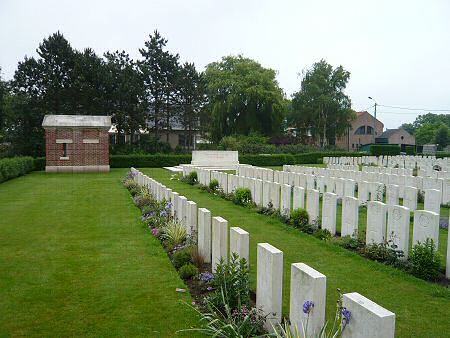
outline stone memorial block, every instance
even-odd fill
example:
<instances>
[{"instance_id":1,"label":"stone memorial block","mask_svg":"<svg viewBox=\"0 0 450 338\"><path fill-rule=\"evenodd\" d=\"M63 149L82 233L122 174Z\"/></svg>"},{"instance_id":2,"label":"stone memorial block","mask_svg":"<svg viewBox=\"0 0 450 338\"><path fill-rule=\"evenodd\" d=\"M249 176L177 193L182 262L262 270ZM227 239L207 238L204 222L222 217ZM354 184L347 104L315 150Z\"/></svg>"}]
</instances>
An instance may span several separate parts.
<instances>
[{"instance_id":1,"label":"stone memorial block","mask_svg":"<svg viewBox=\"0 0 450 338\"><path fill-rule=\"evenodd\" d=\"M212 269L214 273L222 257L223 260L227 261L228 257L228 221L227 221L221 217L212 217L212 247L211 251L212 255Z\"/></svg>"},{"instance_id":2,"label":"stone memorial block","mask_svg":"<svg viewBox=\"0 0 450 338\"><path fill-rule=\"evenodd\" d=\"M217 167L221 169L231 169L235 170L239 164L238 155L238 151L228 151L206 150L199 151L195 149L192 153L192 157L191 164L196 166L211 167Z\"/></svg>"},{"instance_id":3,"label":"stone memorial block","mask_svg":"<svg viewBox=\"0 0 450 338\"><path fill-rule=\"evenodd\" d=\"M358 200L360 204L365 204L369 199L369 187L370 183L366 181L360 181L358 184Z\"/></svg>"},{"instance_id":4,"label":"stone memorial block","mask_svg":"<svg viewBox=\"0 0 450 338\"><path fill-rule=\"evenodd\" d=\"M289 315L291 324L294 330L297 329L300 333L307 322L308 323L306 335L312 337L318 335L325 322L326 294L326 276L307 265L303 263L293 263L291 267L290 300L290 308ZM307 300L315 304L309 314L303 312L303 306Z\"/></svg>"},{"instance_id":5,"label":"stone memorial block","mask_svg":"<svg viewBox=\"0 0 450 338\"><path fill-rule=\"evenodd\" d=\"M306 209L308 213L309 217L309 221L310 223L314 223L318 221L319 219L319 212L320 214L319 206L320 202L319 201L320 194L318 190L311 189L313 190L307 190L307 196Z\"/></svg>"},{"instance_id":6,"label":"stone memorial block","mask_svg":"<svg viewBox=\"0 0 450 338\"><path fill-rule=\"evenodd\" d=\"M262 207L263 205L263 181L260 179L256 179L254 183L254 197L253 201L257 206Z\"/></svg>"},{"instance_id":7,"label":"stone memorial block","mask_svg":"<svg viewBox=\"0 0 450 338\"><path fill-rule=\"evenodd\" d=\"M198 208L198 249L199 253L203 258L205 263L211 263L211 213L208 209L202 208Z\"/></svg>"},{"instance_id":8,"label":"stone memorial block","mask_svg":"<svg viewBox=\"0 0 450 338\"><path fill-rule=\"evenodd\" d=\"M283 271L283 252L267 243L259 243L257 247L257 276L256 299L256 307L268 315L265 326L266 330L273 333L273 327L275 327L281 322L282 308Z\"/></svg>"},{"instance_id":9,"label":"stone memorial block","mask_svg":"<svg viewBox=\"0 0 450 338\"><path fill-rule=\"evenodd\" d=\"M281 206L280 210L282 215L290 218L292 205L292 186L291 186L287 184L283 184L281 187Z\"/></svg>"},{"instance_id":10,"label":"stone memorial block","mask_svg":"<svg viewBox=\"0 0 450 338\"><path fill-rule=\"evenodd\" d=\"M336 178L334 177L326 177L325 180L326 188L326 192L328 192L335 193L336 189L336 182L335 184Z\"/></svg>"},{"instance_id":11,"label":"stone memorial block","mask_svg":"<svg viewBox=\"0 0 450 338\"><path fill-rule=\"evenodd\" d=\"M384 186L382 183L378 182L370 182L369 187L369 189L371 197L370 196L371 201L384 201Z\"/></svg>"},{"instance_id":12,"label":"stone memorial block","mask_svg":"<svg viewBox=\"0 0 450 338\"><path fill-rule=\"evenodd\" d=\"M434 189L427 189L426 191L425 189L424 208L425 210L434 212L438 214L439 216L440 212L441 191Z\"/></svg>"},{"instance_id":13,"label":"stone memorial block","mask_svg":"<svg viewBox=\"0 0 450 338\"><path fill-rule=\"evenodd\" d=\"M349 196L345 196L342 200L342 220L341 233L341 237L346 236L350 236L357 239L358 232L359 212L359 201L354 197Z\"/></svg>"},{"instance_id":14,"label":"stone memorial block","mask_svg":"<svg viewBox=\"0 0 450 338\"><path fill-rule=\"evenodd\" d=\"M249 233L246 231L238 227L230 227L230 254L236 253L240 258L244 258L249 265Z\"/></svg>"},{"instance_id":15,"label":"stone memorial block","mask_svg":"<svg viewBox=\"0 0 450 338\"><path fill-rule=\"evenodd\" d=\"M294 186L293 191L293 207L294 211L296 209L302 208L300 209L305 209L305 189L302 187L298 186Z\"/></svg>"},{"instance_id":16,"label":"stone memorial block","mask_svg":"<svg viewBox=\"0 0 450 338\"><path fill-rule=\"evenodd\" d=\"M171 197L172 189L168 188L166 188L165 191L165 198L166 202L171 202Z\"/></svg>"},{"instance_id":17,"label":"stone memorial block","mask_svg":"<svg viewBox=\"0 0 450 338\"><path fill-rule=\"evenodd\" d=\"M390 206L397 205L399 205L399 186L394 184L388 184L386 187L386 204Z\"/></svg>"},{"instance_id":18,"label":"stone memorial block","mask_svg":"<svg viewBox=\"0 0 450 338\"><path fill-rule=\"evenodd\" d=\"M354 197L355 191L355 180L351 179L346 179L344 182L344 196L347 196Z\"/></svg>"},{"instance_id":19,"label":"stone memorial block","mask_svg":"<svg viewBox=\"0 0 450 338\"><path fill-rule=\"evenodd\" d=\"M366 245L373 244L373 243L378 244L384 243L386 239L386 204L376 201L369 201L367 204L367 216L366 239Z\"/></svg>"},{"instance_id":20,"label":"stone memorial block","mask_svg":"<svg viewBox=\"0 0 450 338\"><path fill-rule=\"evenodd\" d=\"M332 193L326 193L323 195L322 214L322 228L327 230L334 236L336 233L336 217L337 199L337 195Z\"/></svg>"},{"instance_id":21,"label":"stone memorial block","mask_svg":"<svg viewBox=\"0 0 450 338\"><path fill-rule=\"evenodd\" d=\"M403 251L404 255L403 259L406 259L408 255L409 245L410 216L410 210L403 206L395 205L388 208L387 231L387 240L390 241L397 246L397 249Z\"/></svg>"},{"instance_id":22,"label":"stone memorial block","mask_svg":"<svg viewBox=\"0 0 450 338\"><path fill-rule=\"evenodd\" d=\"M187 199L185 196L181 196L178 198L179 200L177 212L177 217L178 221L182 223L186 226L186 213Z\"/></svg>"},{"instance_id":23,"label":"stone memorial block","mask_svg":"<svg viewBox=\"0 0 450 338\"><path fill-rule=\"evenodd\" d=\"M404 191L403 206L407 207L410 211L415 211L417 208L417 203L418 189L414 187L406 186L405 185Z\"/></svg>"},{"instance_id":24,"label":"stone memorial block","mask_svg":"<svg viewBox=\"0 0 450 338\"><path fill-rule=\"evenodd\" d=\"M325 191L325 177L323 176L318 176L316 177L316 181L317 191L318 189L320 193L324 193Z\"/></svg>"},{"instance_id":25,"label":"stone memorial block","mask_svg":"<svg viewBox=\"0 0 450 338\"><path fill-rule=\"evenodd\" d=\"M186 222L187 234L189 235L196 234L197 232L197 222L198 218L197 205L195 202L191 201L187 201L186 204Z\"/></svg>"},{"instance_id":26,"label":"stone memorial block","mask_svg":"<svg viewBox=\"0 0 450 338\"><path fill-rule=\"evenodd\" d=\"M273 182L271 183L270 192L270 201L272 204L274 209L280 209L280 204L281 190L281 186L279 183Z\"/></svg>"},{"instance_id":27,"label":"stone memorial block","mask_svg":"<svg viewBox=\"0 0 450 338\"><path fill-rule=\"evenodd\" d=\"M306 175L302 173L300 173L299 176L299 185L304 188L306 189L307 186L306 181Z\"/></svg>"},{"instance_id":28,"label":"stone memorial block","mask_svg":"<svg viewBox=\"0 0 450 338\"><path fill-rule=\"evenodd\" d=\"M439 245L439 214L431 211L423 210L416 210L414 213L413 238L412 246L416 245L418 242L425 243L427 238L432 239L437 249Z\"/></svg>"},{"instance_id":29,"label":"stone memorial block","mask_svg":"<svg viewBox=\"0 0 450 338\"><path fill-rule=\"evenodd\" d=\"M263 181L263 206L267 208L270 202L270 191L272 183L273 182L267 181Z\"/></svg>"},{"instance_id":30,"label":"stone memorial block","mask_svg":"<svg viewBox=\"0 0 450 338\"><path fill-rule=\"evenodd\" d=\"M172 205L171 212L171 216L175 218L173 219L178 219L177 213L178 213L179 195L177 192L173 192L172 190L171 197Z\"/></svg>"},{"instance_id":31,"label":"stone memorial block","mask_svg":"<svg viewBox=\"0 0 450 338\"><path fill-rule=\"evenodd\" d=\"M393 338L395 335L395 314L389 311L363 296L358 293L355 292L351 293L343 294L343 305L351 314L350 323L345 328L342 333L342 338Z\"/></svg>"},{"instance_id":32,"label":"stone memorial block","mask_svg":"<svg viewBox=\"0 0 450 338\"><path fill-rule=\"evenodd\" d=\"M308 174L307 176L306 174L306 186L308 190L316 189L315 188L315 177L312 175Z\"/></svg>"}]
</instances>

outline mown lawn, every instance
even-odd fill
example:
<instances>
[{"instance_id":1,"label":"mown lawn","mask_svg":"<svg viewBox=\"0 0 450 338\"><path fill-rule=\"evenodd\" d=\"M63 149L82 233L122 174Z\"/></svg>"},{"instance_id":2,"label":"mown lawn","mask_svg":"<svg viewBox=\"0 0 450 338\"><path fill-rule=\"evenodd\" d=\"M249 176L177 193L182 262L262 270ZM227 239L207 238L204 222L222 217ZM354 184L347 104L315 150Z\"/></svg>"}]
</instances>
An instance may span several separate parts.
<instances>
[{"instance_id":1,"label":"mown lawn","mask_svg":"<svg viewBox=\"0 0 450 338\"><path fill-rule=\"evenodd\" d=\"M289 303L290 264L303 261L327 276L327 318L334 318L337 295L336 289L340 288L343 292L359 292L382 306L396 313L396 337L450 337L450 323L447 318L450 311L450 290L416 278L396 269L366 259L333 244L321 241L287 226L275 219L260 215L251 210L237 206L220 198L176 180L171 180L171 173L163 169L144 169L143 172L197 203L199 207L208 208L216 216L221 216L228 220L230 226L238 226L248 231L251 239L250 257L252 289L256 287L255 274L257 243L268 242L284 252L284 289L283 312L288 315Z\"/></svg>"},{"instance_id":2,"label":"mown lawn","mask_svg":"<svg viewBox=\"0 0 450 338\"><path fill-rule=\"evenodd\" d=\"M172 337L178 329L188 328L198 323L192 309L181 302L192 302L188 293L176 293L176 287L185 287L160 244L139 222L140 214L120 180L127 170L114 170L108 174L48 174L38 172L0 184L0 337L35 336L50 337L81 336L104 337Z\"/></svg>"}]
</instances>

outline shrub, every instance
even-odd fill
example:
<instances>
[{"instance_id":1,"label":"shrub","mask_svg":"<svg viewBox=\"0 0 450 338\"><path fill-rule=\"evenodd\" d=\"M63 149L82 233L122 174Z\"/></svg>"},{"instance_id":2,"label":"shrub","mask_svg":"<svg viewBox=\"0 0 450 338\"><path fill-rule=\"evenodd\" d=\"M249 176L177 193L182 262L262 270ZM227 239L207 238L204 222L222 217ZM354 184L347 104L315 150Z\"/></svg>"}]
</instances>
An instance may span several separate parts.
<instances>
[{"instance_id":1,"label":"shrub","mask_svg":"<svg viewBox=\"0 0 450 338\"><path fill-rule=\"evenodd\" d=\"M195 185L198 181L197 171L193 171L189 173L189 174L186 178L186 183L190 184L191 185Z\"/></svg>"},{"instance_id":2,"label":"shrub","mask_svg":"<svg viewBox=\"0 0 450 338\"><path fill-rule=\"evenodd\" d=\"M219 186L219 183L217 179L212 179L209 184L209 189L213 192L217 190L218 190Z\"/></svg>"},{"instance_id":3,"label":"shrub","mask_svg":"<svg viewBox=\"0 0 450 338\"><path fill-rule=\"evenodd\" d=\"M179 269L179 273L180 277L184 280L186 280L190 279L195 276L198 275L199 271L197 267L190 263L185 265L184 265Z\"/></svg>"},{"instance_id":4,"label":"shrub","mask_svg":"<svg viewBox=\"0 0 450 338\"><path fill-rule=\"evenodd\" d=\"M237 309L241 305L249 305L250 300L249 279L249 270L248 265L245 259L240 259L236 253L233 253L229 261L225 262L222 258L216 268L216 270L212 284L216 291L209 296L209 300L217 309L223 313L225 313L225 304L227 304L231 310ZM226 300L224 304L223 300L223 296Z\"/></svg>"},{"instance_id":5,"label":"shrub","mask_svg":"<svg viewBox=\"0 0 450 338\"><path fill-rule=\"evenodd\" d=\"M190 251L191 259L192 263L197 267L200 269L202 268L205 262L203 257L199 251L197 246L193 246Z\"/></svg>"},{"instance_id":6,"label":"shrub","mask_svg":"<svg viewBox=\"0 0 450 338\"><path fill-rule=\"evenodd\" d=\"M110 155L110 164L112 168L119 168L142 167L149 167L154 168L159 167L174 166L185 163L191 163L191 155L174 155L156 154L151 155Z\"/></svg>"},{"instance_id":7,"label":"shrub","mask_svg":"<svg viewBox=\"0 0 450 338\"><path fill-rule=\"evenodd\" d=\"M308 212L304 209L299 208L292 211L290 221L292 226L301 229L307 226L309 222L309 217Z\"/></svg>"},{"instance_id":8,"label":"shrub","mask_svg":"<svg viewBox=\"0 0 450 338\"><path fill-rule=\"evenodd\" d=\"M246 206L250 205L252 203L252 199L251 192L248 188L237 188L235 192L234 193L233 199L233 203L237 205Z\"/></svg>"},{"instance_id":9,"label":"shrub","mask_svg":"<svg viewBox=\"0 0 450 338\"><path fill-rule=\"evenodd\" d=\"M386 263L391 265L395 265L399 258L403 256L403 252L396 250L396 245L390 245L390 241L386 243L381 243L379 244L375 243L367 245L361 249L361 254L366 257L373 260L380 262Z\"/></svg>"},{"instance_id":10,"label":"shrub","mask_svg":"<svg viewBox=\"0 0 450 338\"><path fill-rule=\"evenodd\" d=\"M370 145L370 153L372 156L389 155L399 155L400 153L400 147L399 145L381 144Z\"/></svg>"},{"instance_id":11,"label":"shrub","mask_svg":"<svg viewBox=\"0 0 450 338\"><path fill-rule=\"evenodd\" d=\"M416 155L416 151L415 146L409 145L408 144L405 148L406 155Z\"/></svg>"},{"instance_id":12,"label":"shrub","mask_svg":"<svg viewBox=\"0 0 450 338\"><path fill-rule=\"evenodd\" d=\"M186 247L182 249L175 252L172 257L172 261L174 266L177 270L181 268L183 266L189 263L192 263L190 247Z\"/></svg>"},{"instance_id":13,"label":"shrub","mask_svg":"<svg viewBox=\"0 0 450 338\"><path fill-rule=\"evenodd\" d=\"M439 275L440 261L441 259L439 254L432 239L427 239L425 243L420 243L420 242L413 247L409 255L408 261L411 263L411 273L416 276L423 279L430 280L436 280Z\"/></svg>"},{"instance_id":14,"label":"shrub","mask_svg":"<svg viewBox=\"0 0 450 338\"><path fill-rule=\"evenodd\" d=\"M325 229L318 229L314 234L315 237L321 240L327 241L331 239L332 237L332 236L329 230Z\"/></svg>"},{"instance_id":15,"label":"shrub","mask_svg":"<svg viewBox=\"0 0 450 338\"><path fill-rule=\"evenodd\" d=\"M364 244L359 238L355 238L348 235L347 236L341 237L337 237L333 238L333 241L340 246L344 248L349 250L356 251L360 249L364 246Z\"/></svg>"},{"instance_id":16,"label":"shrub","mask_svg":"<svg viewBox=\"0 0 450 338\"><path fill-rule=\"evenodd\" d=\"M161 228L162 232L161 238L167 241L170 245L174 246L178 245L182 243L186 240L187 235L186 228L183 224L174 220L170 220L162 229Z\"/></svg>"},{"instance_id":17,"label":"shrub","mask_svg":"<svg viewBox=\"0 0 450 338\"><path fill-rule=\"evenodd\" d=\"M34 158L34 166L33 170L36 171L41 171L45 170L46 162L46 158L44 157L37 157L39 158Z\"/></svg>"},{"instance_id":18,"label":"shrub","mask_svg":"<svg viewBox=\"0 0 450 338\"><path fill-rule=\"evenodd\" d=\"M8 180L14 178L24 175L30 172L34 169L34 161L32 157L15 157L13 158L5 158L0 160L0 183Z\"/></svg>"}]
</instances>

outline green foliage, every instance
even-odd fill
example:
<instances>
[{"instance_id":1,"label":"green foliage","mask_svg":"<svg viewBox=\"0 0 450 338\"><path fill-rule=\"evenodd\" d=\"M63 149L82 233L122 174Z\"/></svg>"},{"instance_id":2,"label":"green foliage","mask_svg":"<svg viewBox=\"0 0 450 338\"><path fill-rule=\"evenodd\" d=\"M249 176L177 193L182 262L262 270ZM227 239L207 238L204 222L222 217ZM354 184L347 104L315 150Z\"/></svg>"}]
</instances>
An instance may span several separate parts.
<instances>
[{"instance_id":1,"label":"green foliage","mask_svg":"<svg viewBox=\"0 0 450 338\"><path fill-rule=\"evenodd\" d=\"M243 305L250 305L249 278L249 271L248 264L244 258L240 259L236 253L233 253L228 262L227 262L222 259L217 266L212 284L215 290L208 298L209 302L212 304L223 313L225 313L225 304L232 310L236 309ZM222 298L225 297L226 301L224 303Z\"/></svg>"},{"instance_id":2,"label":"green foliage","mask_svg":"<svg viewBox=\"0 0 450 338\"><path fill-rule=\"evenodd\" d=\"M239 55L223 57L221 61L208 64L205 73L211 116L211 137L216 143L224 136L239 134L249 135L253 130L264 135L271 135L281 131L281 124L285 108L283 93L276 80L276 71L264 68L257 62Z\"/></svg>"},{"instance_id":3,"label":"green foliage","mask_svg":"<svg viewBox=\"0 0 450 338\"><path fill-rule=\"evenodd\" d=\"M154 155L114 155L110 156L110 164L112 168L119 168L142 167L153 168L169 166L176 166L183 163L191 163L191 155L170 155L156 154Z\"/></svg>"},{"instance_id":4,"label":"green foliage","mask_svg":"<svg viewBox=\"0 0 450 338\"><path fill-rule=\"evenodd\" d=\"M413 145L409 146L407 145L405 148L406 155L416 155L416 151L415 146L411 146Z\"/></svg>"},{"instance_id":5,"label":"green foliage","mask_svg":"<svg viewBox=\"0 0 450 338\"><path fill-rule=\"evenodd\" d=\"M419 243L415 245L411 250L409 255L408 260L411 264L411 273L420 278L427 280L435 280L439 277L440 271L440 264L441 258L438 252L432 239L428 238L425 243Z\"/></svg>"},{"instance_id":6,"label":"green foliage","mask_svg":"<svg viewBox=\"0 0 450 338\"><path fill-rule=\"evenodd\" d=\"M251 204L252 202L252 198L250 189L246 188L237 188L235 192L234 193L233 199L233 203L239 205L243 206L247 206Z\"/></svg>"},{"instance_id":7,"label":"green foliage","mask_svg":"<svg viewBox=\"0 0 450 338\"><path fill-rule=\"evenodd\" d=\"M334 68L324 60L321 60L313 64L312 68L305 71L302 75L301 87L299 91L293 94L292 101L288 116L288 121L290 125L295 126L300 134L300 138L307 137L307 133L311 133L314 139L317 139L322 147L333 144L336 137L343 135L349 126L351 121L356 117L351 108L351 103L350 99L344 92L350 77L350 73L341 66Z\"/></svg>"},{"instance_id":8,"label":"green foliage","mask_svg":"<svg viewBox=\"0 0 450 338\"><path fill-rule=\"evenodd\" d=\"M364 247L364 242L359 239L360 238L355 238L348 235L347 236L341 237L335 237L331 240L338 245L346 249L354 251L358 251Z\"/></svg>"},{"instance_id":9,"label":"green foliage","mask_svg":"<svg viewBox=\"0 0 450 338\"><path fill-rule=\"evenodd\" d=\"M36 157L38 158L34 158L34 171L41 171L45 170L46 164L46 158L44 157Z\"/></svg>"},{"instance_id":10,"label":"green foliage","mask_svg":"<svg viewBox=\"0 0 450 338\"><path fill-rule=\"evenodd\" d=\"M399 155L400 153L400 146L398 145L380 144L370 145L370 153L372 156L391 155Z\"/></svg>"},{"instance_id":11,"label":"green foliage","mask_svg":"<svg viewBox=\"0 0 450 338\"><path fill-rule=\"evenodd\" d=\"M416 144L420 145L433 143L436 142L436 137L438 131L442 125L450 127L450 114L435 114L429 113L427 114L419 115L416 119L412 124L405 124L401 126L411 133L415 135L416 139Z\"/></svg>"},{"instance_id":12,"label":"green foliage","mask_svg":"<svg viewBox=\"0 0 450 338\"><path fill-rule=\"evenodd\" d=\"M172 256L172 262L176 269L180 269L182 266L192 262L191 255L191 251L190 247L186 247L184 248L179 250L175 252Z\"/></svg>"},{"instance_id":13,"label":"green foliage","mask_svg":"<svg viewBox=\"0 0 450 338\"><path fill-rule=\"evenodd\" d=\"M178 271L180 276L183 280L187 280L192 278L198 275L199 271L197 267L191 263L189 263L187 264L182 266Z\"/></svg>"},{"instance_id":14,"label":"green foliage","mask_svg":"<svg viewBox=\"0 0 450 338\"><path fill-rule=\"evenodd\" d=\"M440 150L446 147L449 143L449 127L446 125L442 124L438 129L436 132L435 139L435 143L438 144Z\"/></svg>"},{"instance_id":15,"label":"green foliage","mask_svg":"<svg viewBox=\"0 0 450 338\"><path fill-rule=\"evenodd\" d=\"M191 184L189 185L194 185L198 183L198 176L196 171L191 171L187 176L183 177L183 181L186 183Z\"/></svg>"},{"instance_id":16,"label":"green foliage","mask_svg":"<svg viewBox=\"0 0 450 338\"><path fill-rule=\"evenodd\" d=\"M329 230L325 229L319 229L314 233L314 237L315 237L321 240L327 241L331 239L332 237L332 236Z\"/></svg>"},{"instance_id":17,"label":"green foliage","mask_svg":"<svg viewBox=\"0 0 450 338\"><path fill-rule=\"evenodd\" d=\"M308 213L305 209L297 208L299 209L295 209L291 212L290 223L292 226L297 228L302 229L308 226L309 221L309 217Z\"/></svg>"},{"instance_id":18,"label":"green foliage","mask_svg":"<svg viewBox=\"0 0 450 338\"><path fill-rule=\"evenodd\" d=\"M215 191L219 189L219 183L217 179L212 179L209 184L208 187L210 190L214 192Z\"/></svg>"},{"instance_id":19,"label":"green foliage","mask_svg":"<svg viewBox=\"0 0 450 338\"><path fill-rule=\"evenodd\" d=\"M366 257L370 259L392 265L395 265L400 257L404 256L403 252L396 249L396 246L392 245L389 241L388 243L383 243L379 244L375 243L367 245L361 249L361 254Z\"/></svg>"},{"instance_id":20,"label":"green foliage","mask_svg":"<svg viewBox=\"0 0 450 338\"><path fill-rule=\"evenodd\" d=\"M13 158L8 158L0 159L0 183L16 177L24 175L30 172L34 169L34 162L33 158L29 157L15 157Z\"/></svg>"},{"instance_id":21,"label":"green foliage","mask_svg":"<svg viewBox=\"0 0 450 338\"><path fill-rule=\"evenodd\" d=\"M174 220L171 220L161 229L162 233L161 238L167 241L171 246L175 246L180 244L184 242L185 241L187 236L186 227L181 223Z\"/></svg>"}]
</instances>

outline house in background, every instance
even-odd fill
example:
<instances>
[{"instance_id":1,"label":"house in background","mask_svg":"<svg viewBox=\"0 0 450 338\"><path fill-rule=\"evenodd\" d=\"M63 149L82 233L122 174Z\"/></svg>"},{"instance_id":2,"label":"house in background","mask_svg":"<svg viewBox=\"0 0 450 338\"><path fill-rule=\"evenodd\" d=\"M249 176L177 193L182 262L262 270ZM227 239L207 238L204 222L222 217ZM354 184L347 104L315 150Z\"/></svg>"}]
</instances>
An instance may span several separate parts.
<instances>
[{"instance_id":1,"label":"house in background","mask_svg":"<svg viewBox=\"0 0 450 338\"><path fill-rule=\"evenodd\" d=\"M105 172L110 170L109 159L109 136L108 132L111 126L111 116L64 115L45 115L42 125L45 130L46 150L46 172Z\"/></svg>"},{"instance_id":2,"label":"house in background","mask_svg":"<svg viewBox=\"0 0 450 338\"><path fill-rule=\"evenodd\" d=\"M375 143L380 144L396 144L401 146L401 151L405 151L405 145L415 145L415 136L411 135L409 132L402 128L396 129L388 129L377 137Z\"/></svg>"},{"instance_id":3,"label":"house in background","mask_svg":"<svg viewBox=\"0 0 450 338\"><path fill-rule=\"evenodd\" d=\"M358 151L362 146L375 143L376 138L383 133L384 124L366 111L356 112L356 119L352 121L351 126L344 135L336 139L336 143L335 144L337 148L349 151Z\"/></svg>"}]
</instances>

